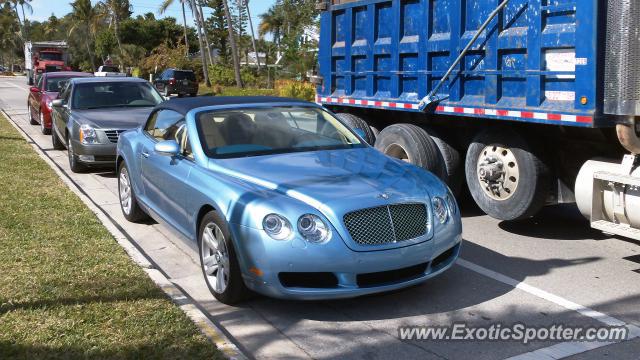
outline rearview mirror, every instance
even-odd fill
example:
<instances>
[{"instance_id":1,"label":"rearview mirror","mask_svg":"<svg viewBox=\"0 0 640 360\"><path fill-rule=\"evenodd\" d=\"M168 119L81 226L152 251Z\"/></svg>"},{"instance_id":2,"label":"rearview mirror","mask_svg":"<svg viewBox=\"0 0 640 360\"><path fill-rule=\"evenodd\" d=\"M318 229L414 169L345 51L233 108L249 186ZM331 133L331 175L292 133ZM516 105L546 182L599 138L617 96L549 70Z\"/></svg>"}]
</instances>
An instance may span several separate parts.
<instances>
[{"instance_id":1,"label":"rearview mirror","mask_svg":"<svg viewBox=\"0 0 640 360\"><path fill-rule=\"evenodd\" d=\"M179 154L180 150L178 143L174 140L167 140L156 143L154 147L154 150L157 154L165 156L175 156Z\"/></svg>"},{"instance_id":2,"label":"rearview mirror","mask_svg":"<svg viewBox=\"0 0 640 360\"><path fill-rule=\"evenodd\" d=\"M40 91L41 90L37 87L30 87L30 92L33 93L39 93Z\"/></svg>"},{"instance_id":3,"label":"rearview mirror","mask_svg":"<svg viewBox=\"0 0 640 360\"><path fill-rule=\"evenodd\" d=\"M52 101L51 104L52 107L57 107L55 108L63 107L65 105L64 100L60 99L56 99Z\"/></svg>"}]
</instances>

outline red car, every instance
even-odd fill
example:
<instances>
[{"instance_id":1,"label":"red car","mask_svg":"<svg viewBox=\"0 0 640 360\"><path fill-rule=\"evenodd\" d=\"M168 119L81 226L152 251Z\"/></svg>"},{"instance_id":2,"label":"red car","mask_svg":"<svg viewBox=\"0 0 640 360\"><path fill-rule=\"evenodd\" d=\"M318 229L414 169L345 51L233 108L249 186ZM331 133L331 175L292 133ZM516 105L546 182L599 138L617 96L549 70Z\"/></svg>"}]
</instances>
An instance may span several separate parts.
<instances>
[{"instance_id":1,"label":"red car","mask_svg":"<svg viewBox=\"0 0 640 360\"><path fill-rule=\"evenodd\" d=\"M51 133L52 120L51 117L51 101L57 98L58 93L63 85L71 78L84 77L91 77L93 74L81 72L52 72L48 73L44 73L39 79L36 86L31 87L28 98L27 107L30 117L31 125L40 125L42 133L47 135Z\"/></svg>"}]
</instances>

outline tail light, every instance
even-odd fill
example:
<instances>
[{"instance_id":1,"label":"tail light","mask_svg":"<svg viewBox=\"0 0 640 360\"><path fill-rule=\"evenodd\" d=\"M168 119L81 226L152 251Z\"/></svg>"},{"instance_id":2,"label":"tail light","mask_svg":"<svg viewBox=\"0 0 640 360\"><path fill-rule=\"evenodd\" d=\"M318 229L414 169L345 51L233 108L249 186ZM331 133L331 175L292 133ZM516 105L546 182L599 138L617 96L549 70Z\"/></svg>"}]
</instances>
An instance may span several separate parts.
<instances>
[{"instance_id":1,"label":"tail light","mask_svg":"<svg viewBox=\"0 0 640 360\"><path fill-rule=\"evenodd\" d=\"M170 78L168 84L171 85L175 85L176 83L176 82L175 78Z\"/></svg>"}]
</instances>

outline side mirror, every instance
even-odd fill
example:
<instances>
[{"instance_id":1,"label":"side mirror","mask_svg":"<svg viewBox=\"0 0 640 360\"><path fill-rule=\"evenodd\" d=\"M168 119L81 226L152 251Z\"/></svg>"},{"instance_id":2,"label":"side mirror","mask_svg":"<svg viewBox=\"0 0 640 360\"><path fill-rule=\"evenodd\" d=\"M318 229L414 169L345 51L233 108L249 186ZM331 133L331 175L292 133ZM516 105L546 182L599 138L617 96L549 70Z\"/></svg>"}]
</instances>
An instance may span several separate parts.
<instances>
[{"instance_id":1,"label":"side mirror","mask_svg":"<svg viewBox=\"0 0 640 360\"><path fill-rule=\"evenodd\" d=\"M54 107L59 108L64 106L65 105L64 100L60 99L56 99L51 102L51 106Z\"/></svg>"},{"instance_id":2,"label":"side mirror","mask_svg":"<svg viewBox=\"0 0 640 360\"><path fill-rule=\"evenodd\" d=\"M37 87L30 87L30 92L33 93L40 93L40 89Z\"/></svg>"},{"instance_id":3,"label":"side mirror","mask_svg":"<svg viewBox=\"0 0 640 360\"><path fill-rule=\"evenodd\" d=\"M170 156L172 157L178 155L180 151L180 148L178 144L175 140L167 140L156 143L154 147L154 150L157 154L165 156Z\"/></svg>"}]
</instances>

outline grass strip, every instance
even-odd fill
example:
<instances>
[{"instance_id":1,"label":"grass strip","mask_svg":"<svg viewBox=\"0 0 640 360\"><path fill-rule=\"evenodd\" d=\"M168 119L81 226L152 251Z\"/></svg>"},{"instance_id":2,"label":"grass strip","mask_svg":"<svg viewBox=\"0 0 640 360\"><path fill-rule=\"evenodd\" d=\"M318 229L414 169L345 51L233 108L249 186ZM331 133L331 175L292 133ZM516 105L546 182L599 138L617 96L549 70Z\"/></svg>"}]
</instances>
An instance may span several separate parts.
<instances>
[{"instance_id":1,"label":"grass strip","mask_svg":"<svg viewBox=\"0 0 640 360\"><path fill-rule=\"evenodd\" d=\"M223 359L222 355L179 308L149 279L144 271L131 261L123 250L94 215L33 150L5 118L0 115L0 358L44 359L48 358L195 359Z\"/></svg>"}]
</instances>

